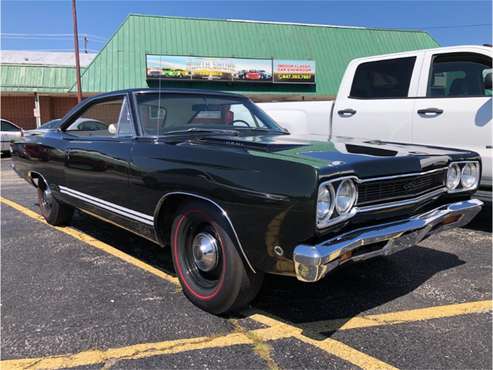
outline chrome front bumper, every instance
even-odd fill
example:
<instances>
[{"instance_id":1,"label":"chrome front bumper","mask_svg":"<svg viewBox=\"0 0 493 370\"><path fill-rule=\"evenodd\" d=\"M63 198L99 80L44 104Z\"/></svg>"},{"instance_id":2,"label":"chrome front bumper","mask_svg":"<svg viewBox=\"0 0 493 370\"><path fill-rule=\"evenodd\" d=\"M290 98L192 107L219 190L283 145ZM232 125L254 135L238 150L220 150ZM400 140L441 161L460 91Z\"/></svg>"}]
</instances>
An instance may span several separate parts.
<instances>
[{"instance_id":1,"label":"chrome front bumper","mask_svg":"<svg viewBox=\"0 0 493 370\"><path fill-rule=\"evenodd\" d=\"M299 245L295 247L293 255L296 275L299 280L307 282L314 282L319 280L332 270L341 264L350 261L358 261L381 255L389 255L417 244L422 240L431 235L451 228L465 225L471 221L482 208L483 202L476 199L471 199L442 206L426 213L403 220L355 230L344 234L316 245ZM377 246L366 251L364 247L381 242L382 247Z\"/></svg>"}]
</instances>

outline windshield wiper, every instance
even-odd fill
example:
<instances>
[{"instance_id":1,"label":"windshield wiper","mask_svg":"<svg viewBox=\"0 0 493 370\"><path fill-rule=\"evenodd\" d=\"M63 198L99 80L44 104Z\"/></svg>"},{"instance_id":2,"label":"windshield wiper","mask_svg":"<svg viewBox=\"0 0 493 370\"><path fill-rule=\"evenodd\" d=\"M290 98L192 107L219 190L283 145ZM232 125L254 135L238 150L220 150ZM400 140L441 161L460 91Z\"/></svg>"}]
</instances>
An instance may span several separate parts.
<instances>
[{"instance_id":1,"label":"windshield wiper","mask_svg":"<svg viewBox=\"0 0 493 370\"><path fill-rule=\"evenodd\" d=\"M238 136L239 132L236 130L221 129L207 128L198 128L194 127L196 128L190 128L181 130L177 130L165 132L164 131L163 136L170 135L178 134L195 133L207 133L225 135L229 135Z\"/></svg>"},{"instance_id":2,"label":"windshield wiper","mask_svg":"<svg viewBox=\"0 0 493 370\"><path fill-rule=\"evenodd\" d=\"M238 128L239 130L246 131L254 131L267 132L271 132L281 134L290 134L288 130L282 128L280 129L274 129L262 127L247 127L243 128L242 126L242 128Z\"/></svg>"}]
</instances>

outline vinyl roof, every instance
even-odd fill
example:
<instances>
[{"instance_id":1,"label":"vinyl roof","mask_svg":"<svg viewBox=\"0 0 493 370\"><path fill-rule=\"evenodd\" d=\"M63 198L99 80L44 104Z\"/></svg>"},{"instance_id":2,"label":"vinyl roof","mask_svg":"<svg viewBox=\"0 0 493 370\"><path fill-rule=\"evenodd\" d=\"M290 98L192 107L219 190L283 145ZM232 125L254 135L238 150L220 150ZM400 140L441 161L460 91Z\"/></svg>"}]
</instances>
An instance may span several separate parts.
<instances>
[{"instance_id":1,"label":"vinyl roof","mask_svg":"<svg viewBox=\"0 0 493 370\"><path fill-rule=\"evenodd\" d=\"M259 94L309 94L334 96L347 63L354 58L394 52L437 47L437 43L427 32L375 29L325 25L260 22L241 20L223 20L141 15L133 14L128 16L112 37L87 68L82 77L83 92L104 92L129 88L159 87L156 82L146 82L145 55L149 54L252 58L297 59L316 60L316 86L301 85L259 84L238 84L203 82L168 81L161 83L161 87L205 88ZM74 85L70 91L75 91Z\"/></svg>"}]
</instances>

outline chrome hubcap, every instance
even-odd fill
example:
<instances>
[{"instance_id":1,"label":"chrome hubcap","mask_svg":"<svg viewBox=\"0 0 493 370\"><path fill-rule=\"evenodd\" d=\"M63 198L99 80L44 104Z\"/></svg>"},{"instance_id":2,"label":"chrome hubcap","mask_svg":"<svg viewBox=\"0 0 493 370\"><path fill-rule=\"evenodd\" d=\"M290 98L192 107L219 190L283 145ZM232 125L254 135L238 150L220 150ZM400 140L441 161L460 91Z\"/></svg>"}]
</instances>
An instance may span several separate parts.
<instances>
[{"instance_id":1,"label":"chrome hubcap","mask_svg":"<svg viewBox=\"0 0 493 370\"><path fill-rule=\"evenodd\" d=\"M52 199L52 195L51 190L47 187L43 192L42 202L42 206L46 209L48 209L51 207Z\"/></svg>"},{"instance_id":2,"label":"chrome hubcap","mask_svg":"<svg viewBox=\"0 0 493 370\"><path fill-rule=\"evenodd\" d=\"M193 240L192 245L193 256L195 265L202 271L207 272L211 271L217 266L218 262L218 246L216 238L212 235L206 232L201 232L196 235Z\"/></svg>"}]
</instances>

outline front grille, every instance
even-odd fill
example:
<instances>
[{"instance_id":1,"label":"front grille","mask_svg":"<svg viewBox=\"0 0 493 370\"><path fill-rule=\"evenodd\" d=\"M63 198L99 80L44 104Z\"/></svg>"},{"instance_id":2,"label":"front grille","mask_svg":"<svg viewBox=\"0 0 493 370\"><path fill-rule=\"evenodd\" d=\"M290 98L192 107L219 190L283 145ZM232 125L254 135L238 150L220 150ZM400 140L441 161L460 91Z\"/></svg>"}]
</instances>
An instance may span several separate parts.
<instances>
[{"instance_id":1,"label":"front grille","mask_svg":"<svg viewBox=\"0 0 493 370\"><path fill-rule=\"evenodd\" d=\"M445 181L446 169L431 173L405 177L383 180L377 180L359 184L358 191L358 205L364 205L379 202L379 203L391 200L395 200L416 197L445 186Z\"/></svg>"}]
</instances>

